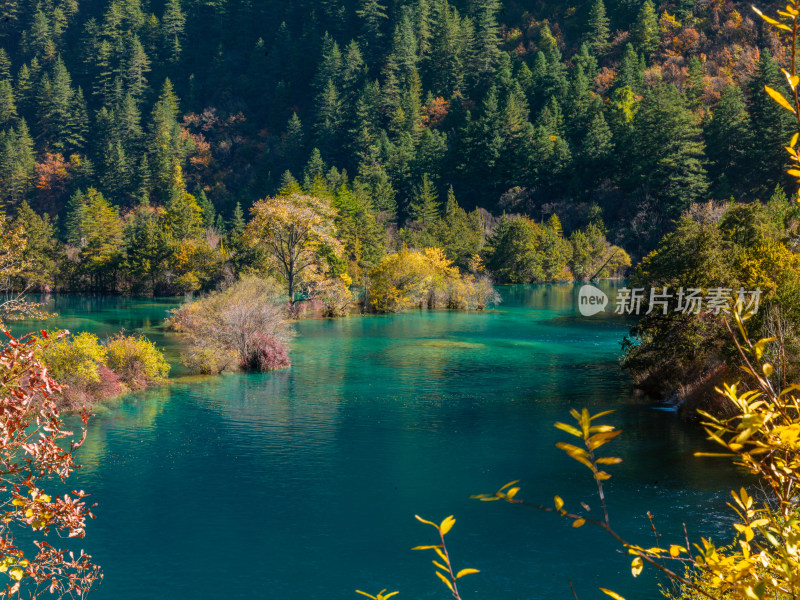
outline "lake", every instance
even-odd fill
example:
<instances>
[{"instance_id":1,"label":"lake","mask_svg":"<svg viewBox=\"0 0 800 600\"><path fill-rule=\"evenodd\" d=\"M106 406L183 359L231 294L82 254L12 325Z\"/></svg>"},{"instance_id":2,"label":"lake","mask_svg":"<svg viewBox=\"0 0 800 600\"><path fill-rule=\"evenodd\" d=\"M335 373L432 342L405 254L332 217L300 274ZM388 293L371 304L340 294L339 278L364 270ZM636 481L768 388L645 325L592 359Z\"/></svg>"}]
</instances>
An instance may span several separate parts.
<instances>
[{"instance_id":1,"label":"lake","mask_svg":"<svg viewBox=\"0 0 800 600\"><path fill-rule=\"evenodd\" d=\"M550 505L556 493L574 510L585 500L597 516L599 507L590 473L553 446L568 436L552 425L569 419L570 407L617 411L604 420L625 430L608 448L625 462L613 468L608 488L612 524L638 544L655 545L646 512L651 511L667 542L683 543L682 522L695 542L702 535L726 542L729 523L725 503L740 477L725 460L693 458L694 451L708 448L701 431L636 396L617 362L627 322L611 315L581 317L576 308L577 285L501 287L504 303L484 313L427 312L297 322L298 338L291 344L292 369L283 372L190 379L177 367L173 384L126 398L93 418L86 443L77 456L85 467L70 480L71 489L84 488L99 505L81 544L104 569L105 581L92 596L98 600L355 599L355 591L400 590L398 600L449 598L449 593L434 576L431 552L411 552L411 546L435 543L433 529L414 520L415 513L436 522L453 513L458 521L446 539L455 567L482 570L459 581L463 599L571 599L570 579L580 599L606 598L597 588L608 587L630 598L659 598L652 568L634 581L629 558L589 525L577 530L556 516L504 503L471 501L470 494L492 492L511 480L521 479L520 498ZM49 305L61 315L46 325L107 335L121 328L147 333L177 362L177 342L160 325L175 299L56 297Z\"/></svg>"}]
</instances>

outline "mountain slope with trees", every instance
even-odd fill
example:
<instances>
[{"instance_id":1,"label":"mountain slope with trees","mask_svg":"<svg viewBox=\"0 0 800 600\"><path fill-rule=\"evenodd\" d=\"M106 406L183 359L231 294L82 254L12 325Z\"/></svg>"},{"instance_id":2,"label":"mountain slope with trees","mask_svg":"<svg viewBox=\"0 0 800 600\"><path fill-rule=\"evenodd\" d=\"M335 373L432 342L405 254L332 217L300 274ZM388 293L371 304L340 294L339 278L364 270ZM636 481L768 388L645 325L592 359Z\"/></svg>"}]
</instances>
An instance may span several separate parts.
<instances>
[{"instance_id":1,"label":"mountain slope with trees","mask_svg":"<svg viewBox=\"0 0 800 600\"><path fill-rule=\"evenodd\" d=\"M221 264L241 271L248 258L236 242L252 203L296 184L310 193L316 182L334 196L344 188L384 234L373 230L370 244L422 246L452 196L467 212L480 207L482 222L471 229L482 236L501 213L521 214L542 222L557 213L565 235L599 220L606 224L609 239L637 258L647 253L691 203L709 199L765 200L784 176L785 154L768 141L789 137L792 121L761 92L765 83L779 88L787 52L744 2L725 0L592 0L577 3L425 0L251 1L50 0L38 3L10 0L0 24L0 198L9 213L26 216L37 240L59 236L84 288L112 289L121 268L154 287L160 272L183 289L207 288L216 276L182 271L181 264L200 264L217 273Z\"/></svg>"}]
</instances>

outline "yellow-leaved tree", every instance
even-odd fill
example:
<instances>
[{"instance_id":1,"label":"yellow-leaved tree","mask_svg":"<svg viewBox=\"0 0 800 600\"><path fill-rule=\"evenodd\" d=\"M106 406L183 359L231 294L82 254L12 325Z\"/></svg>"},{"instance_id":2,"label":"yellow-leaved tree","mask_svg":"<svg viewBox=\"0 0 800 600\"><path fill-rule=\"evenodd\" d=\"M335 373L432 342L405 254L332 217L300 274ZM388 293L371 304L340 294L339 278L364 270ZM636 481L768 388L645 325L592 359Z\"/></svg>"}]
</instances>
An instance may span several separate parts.
<instances>
[{"instance_id":1,"label":"yellow-leaved tree","mask_svg":"<svg viewBox=\"0 0 800 600\"><path fill-rule=\"evenodd\" d=\"M336 212L325 199L296 192L291 192L257 201L251 209L252 219L248 224L245 234L249 243L263 246L273 261L277 273L286 283L290 304L294 306L296 289L303 278L319 278L319 265L341 258L343 252L341 244L337 238L334 223Z\"/></svg>"}]
</instances>

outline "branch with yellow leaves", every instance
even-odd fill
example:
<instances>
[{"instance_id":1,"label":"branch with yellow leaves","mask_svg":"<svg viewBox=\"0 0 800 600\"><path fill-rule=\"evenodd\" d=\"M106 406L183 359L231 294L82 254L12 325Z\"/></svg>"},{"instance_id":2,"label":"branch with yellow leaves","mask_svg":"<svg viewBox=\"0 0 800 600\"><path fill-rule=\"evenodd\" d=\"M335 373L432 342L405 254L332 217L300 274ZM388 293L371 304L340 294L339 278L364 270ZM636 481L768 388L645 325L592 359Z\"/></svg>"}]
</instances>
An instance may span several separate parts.
<instances>
[{"instance_id":1,"label":"branch with yellow leaves","mask_svg":"<svg viewBox=\"0 0 800 600\"><path fill-rule=\"evenodd\" d=\"M572 425L559 422L554 427L582 440L584 447L560 441L556 446L591 471L596 484L603 515L601 519L592 519L582 514L570 512L564 509L564 499L555 495L553 507L525 501L516 497L520 489L515 481L508 483L493 494L479 494L471 497L483 501L495 501L500 500L533 508L544 512L553 513L572 521L572 527L578 528L588 523L604 530L630 554L635 556L631 564L631 572L635 578L643 571L644 563L648 563L672 579L696 591L710 600L717 600L690 580L667 567L663 561L669 559L687 566L696 566L686 546L674 544L668 548L654 547L647 548L628 542L611 527L603 483L612 477L603 467L622 463L622 458L596 455L596 451L623 432L613 426L604 424L594 424L595 420L614 411L606 411L593 415L585 408L580 412L574 409L570 411L576 423ZM619 594L604 588L599 589L616 600L625 600ZM591 507L582 502L584 510L589 511Z\"/></svg>"}]
</instances>

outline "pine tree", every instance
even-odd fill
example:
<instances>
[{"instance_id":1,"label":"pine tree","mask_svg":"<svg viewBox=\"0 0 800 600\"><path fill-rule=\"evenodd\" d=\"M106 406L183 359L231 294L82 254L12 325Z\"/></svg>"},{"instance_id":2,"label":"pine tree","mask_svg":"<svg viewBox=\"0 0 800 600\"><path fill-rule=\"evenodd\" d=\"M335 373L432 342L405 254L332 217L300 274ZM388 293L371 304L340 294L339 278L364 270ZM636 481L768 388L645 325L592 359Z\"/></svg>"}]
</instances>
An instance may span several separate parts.
<instances>
[{"instance_id":1,"label":"pine tree","mask_svg":"<svg viewBox=\"0 0 800 600\"><path fill-rule=\"evenodd\" d=\"M437 225L440 217L440 211L438 195L428 175L424 174L413 201L410 205L409 216L422 224L423 234Z\"/></svg>"},{"instance_id":2,"label":"pine tree","mask_svg":"<svg viewBox=\"0 0 800 600\"><path fill-rule=\"evenodd\" d=\"M161 22L164 51L168 61L174 64L178 62L180 58L182 50L182 38L184 37L185 17L182 10L180 0L167 0Z\"/></svg>"},{"instance_id":3,"label":"pine tree","mask_svg":"<svg viewBox=\"0 0 800 600\"><path fill-rule=\"evenodd\" d=\"M29 289L41 291L48 291L54 287L54 280L57 273L57 249L54 238L54 228L47 213L40 217L29 205L27 201L23 201L16 214L15 224L22 227L27 241L23 254L23 269L19 276L22 280L22 289Z\"/></svg>"},{"instance_id":4,"label":"pine tree","mask_svg":"<svg viewBox=\"0 0 800 600\"><path fill-rule=\"evenodd\" d=\"M206 229L210 229L214 228L217 220L217 214L213 204L208 198L204 191L199 188L195 194L197 203L201 210L203 226Z\"/></svg>"},{"instance_id":5,"label":"pine tree","mask_svg":"<svg viewBox=\"0 0 800 600\"><path fill-rule=\"evenodd\" d=\"M111 44L106 40L102 40L98 46L96 56L93 61L94 65L92 70L95 74L93 79L92 92L93 97L103 105L107 105L110 101L114 71L112 66L113 56L113 50Z\"/></svg>"},{"instance_id":6,"label":"pine tree","mask_svg":"<svg viewBox=\"0 0 800 600\"><path fill-rule=\"evenodd\" d=\"M628 88L634 91L640 91L644 86L644 64L643 57L637 54L633 44L627 43L617 75L614 80L614 85L615 89Z\"/></svg>"},{"instance_id":7,"label":"pine tree","mask_svg":"<svg viewBox=\"0 0 800 600\"><path fill-rule=\"evenodd\" d=\"M762 174L753 183L753 192L764 197L771 192L772 182L781 179L787 163L786 151L779 144L767 143L767 140L789 140L796 126L792 121L791 114L773 101L763 92L765 85L782 91L785 87L785 80L778 65L768 50L764 49L761 53L760 59L754 76L749 83L750 103L750 114L753 133L752 146L749 151L755 172Z\"/></svg>"},{"instance_id":8,"label":"pine tree","mask_svg":"<svg viewBox=\"0 0 800 600\"><path fill-rule=\"evenodd\" d=\"M174 168L170 193L170 197L165 208L165 221L167 229L175 240L180 241L198 237L203 231L202 211L195 198L187 192L180 165L175 164Z\"/></svg>"},{"instance_id":9,"label":"pine tree","mask_svg":"<svg viewBox=\"0 0 800 600\"><path fill-rule=\"evenodd\" d=\"M17 108L15 102L13 89L11 83L8 79L3 79L0 83L0 127L5 127L13 123L17 116Z\"/></svg>"},{"instance_id":10,"label":"pine tree","mask_svg":"<svg viewBox=\"0 0 800 600\"><path fill-rule=\"evenodd\" d=\"M595 0L589 15L587 40L591 46L596 56L600 57L605 55L610 50L610 21L606 13L606 8L603 0Z\"/></svg>"},{"instance_id":11,"label":"pine tree","mask_svg":"<svg viewBox=\"0 0 800 600\"><path fill-rule=\"evenodd\" d=\"M295 167L303 155L304 143L304 133L302 123L296 112L293 112L292 116L288 121L285 132L282 137L282 145L281 152L287 162L289 167Z\"/></svg>"},{"instance_id":12,"label":"pine tree","mask_svg":"<svg viewBox=\"0 0 800 600\"><path fill-rule=\"evenodd\" d=\"M698 56L692 56L689 62L688 69L688 75L686 83L686 96L692 106L699 106L702 97L705 91L704 70L704 65Z\"/></svg>"},{"instance_id":13,"label":"pine tree","mask_svg":"<svg viewBox=\"0 0 800 600\"><path fill-rule=\"evenodd\" d=\"M342 106L340 96L338 91L332 80L329 80L323 92L318 96L316 110L317 118L315 126L315 130L316 136L321 146L327 150L333 149L342 126Z\"/></svg>"},{"instance_id":14,"label":"pine tree","mask_svg":"<svg viewBox=\"0 0 800 600\"><path fill-rule=\"evenodd\" d=\"M125 82L127 86L128 93L137 98L141 98L147 87L147 82L146 75L150 70L150 61L139 39L136 35L131 35L126 44L125 75Z\"/></svg>"},{"instance_id":15,"label":"pine tree","mask_svg":"<svg viewBox=\"0 0 800 600\"><path fill-rule=\"evenodd\" d=\"M80 247L82 237L81 225L84 218L86 203L85 194L79 189L69 197L65 210L65 217L63 221L62 238L68 245L75 247Z\"/></svg>"},{"instance_id":16,"label":"pine tree","mask_svg":"<svg viewBox=\"0 0 800 600\"><path fill-rule=\"evenodd\" d=\"M647 57L651 56L658 48L660 44L660 34L658 24L658 19L654 5L651 0L645 0L638 14L631 31L631 38L636 47L637 51L643 54Z\"/></svg>"},{"instance_id":17,"label":"pine tree","mask_svg":"<svg viewBox=\"0 0 800 600\"><path fill-rule=\"evenodd\" d=\"M12 63L9 57L4 48L0 48L0 79L5 79L10 80L11 76Z\"/></svg>"},{"instance_id":18,"label":"pine tree","mask_svg":"<svg viewBox=\"0 0 800 600\"><path fill-rule=\"evenodd\" d=\"M319 149L315 148L312 151L308 161L303 172L303 186L306 191L310 191L312 187L317 179L324 179L324 177L327 167L321 156Z\"/></svg>"},{"instance_id":19,"label":"pine tree","mask_svg":"<svg viewBox=\"0 0 800 600\"><path fill-rule=\"evenodd\" d=\"M752 147L752 135L750 118L747 112L743 93L738 86L729 86L723 92L719 102L705 128L705 135L708 155L711 160L709 167L709 173L713 186L714 197L721 199L736 195L740 197L750 191L752 168L749 152Z\"/></svg>"},{"instance_id":20,"label":"pine tree","mask_svg":"<svg viewBox=\"0 0 800 600\"><path fill-rule=\"evenodd\" d=\"M500 53L499 46L499 32L497 16L501 6L499 0L475 0L473 4L474 8L475 31L474 40L474 59L477 75L482 76L491 72L498 62Z\"/></svg>"},{"instance_id":21,"label":"pine tree","mask_svg":"<svg viewBox=\"0 0 800 600\"><path fill-rule=\"evenodd\" d=\"M626 178L629 188L654 200L650 216L656 222L661 218L665 222L678 217L690 204L703 198L708 188L709 183L705 167L705 148L696 116L688 109L680 92L671 84L662 84L647 91L634 120L634 136L628 151L629 168Z\"/></svg>"},{"instance_id":22,"label":"pine tree","mask_svg":"<svg viewBox=\"0 0 800 600\"><path fill-rule=\"evenodd\" d=\"M383 22L387 20L386 6L379 3L379 0L359 0L359 8L355 11L362 24L362 29L366 47L371 56L377 57L377 53L379 49L380 40L383 36Z\"/></svg>"}]
</instances>

